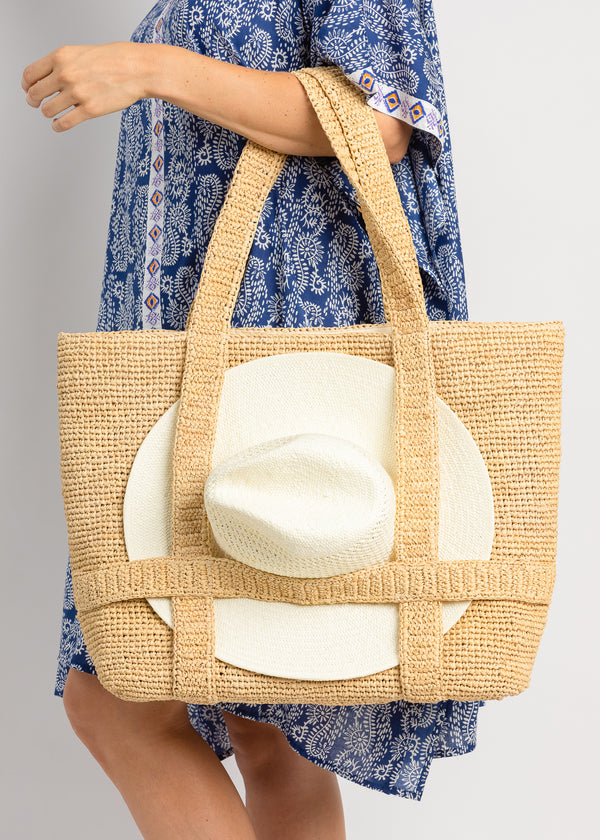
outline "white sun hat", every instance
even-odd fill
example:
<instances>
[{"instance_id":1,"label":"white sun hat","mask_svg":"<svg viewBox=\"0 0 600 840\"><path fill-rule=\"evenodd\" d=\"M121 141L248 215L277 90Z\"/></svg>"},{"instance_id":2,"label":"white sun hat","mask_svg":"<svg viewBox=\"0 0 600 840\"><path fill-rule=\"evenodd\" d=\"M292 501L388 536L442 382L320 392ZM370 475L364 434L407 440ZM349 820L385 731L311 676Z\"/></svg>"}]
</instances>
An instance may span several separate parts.
<instances>
[{"instance_id":1,"label":"white sun hat","mask_svg":"<svg viewBox=\"0 0 600 840\"><path fill-rule=\"evenodd\" d=\"M232 455L213 469L205 483L204 502L216 542L227 556L267 572L294 577L321 577L345 573L389 560L393 549L395 509L395 488L390 475L372 454L352 442L329 435L311 432L287 436L256 444Z\"/></svg>"},{"instance_id":2,"label":"white sun hat","mask_svg":"<svg viewBox=\"0 0 600 840\"><path fill-rule=\"evenodd\" d=\"M343 353L313 351L265 356L226 370L219 408L211 471L204 485L204 502L215 540L224 555L259 569L281 575L316 578L339 574L390 561L393 548L396 480L394 367L370 359ZM348 679L376 673L398 665L398 610L396 604L356 603L306 605L241 598L214 598L215 654L219 660L259 673L288 678L318 680ZM437 397L440 473L439 562L468 559L489 560L494 530L492 487L486 465L471 434L447 404ZM179 400L156 423L141 444L129 474L123 509L125 543L130 561L171 554L172 461ZM470 602L443 602L444 633L460 618ZM147 599L161 618L173 627L170 598Z\"/></svg>"}]
</instances>

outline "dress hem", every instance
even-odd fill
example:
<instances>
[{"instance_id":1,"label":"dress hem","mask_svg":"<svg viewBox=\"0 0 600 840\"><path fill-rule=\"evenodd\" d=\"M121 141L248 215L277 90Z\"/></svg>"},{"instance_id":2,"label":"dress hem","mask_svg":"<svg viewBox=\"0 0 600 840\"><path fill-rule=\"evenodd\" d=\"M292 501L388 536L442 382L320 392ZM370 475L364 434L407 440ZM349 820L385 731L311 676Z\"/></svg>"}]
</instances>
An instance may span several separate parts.
<instances>
[{"instance_id":1,"label":"dress hem","mask_svg":"<svg viewBox=\"0 0 600 840\"><path fill-rule=\"evenodd\" d=\"M291 748L298 754L315 764L334 773L338 776L361 786L389 795L394 795L417 801L421 800L423 793L423 789L429 773L431 762L423 769L418 784L421 790L412 790L404 788L387 787L389 788L378 787L368 781L358 781L351 776L336 768L329 762L323 760L319 761L308 757L298 749L284 730L278 727L284 734ZM433 753L432 760L436 758L447 758L469 754L476 748L476 740L464 749L459 749L454 752L441 752ZM235 754L233 748L223 753L211 747L221 762ZM53 695L62 699L64 691L55 684ZM234 712L239 716L251 720L257 719L240 712ZM87 673L81 668L72 664L69 669L77 670L83 673ZM207 739L198 733L208 744Z\"/></svg>"}]
</instances>

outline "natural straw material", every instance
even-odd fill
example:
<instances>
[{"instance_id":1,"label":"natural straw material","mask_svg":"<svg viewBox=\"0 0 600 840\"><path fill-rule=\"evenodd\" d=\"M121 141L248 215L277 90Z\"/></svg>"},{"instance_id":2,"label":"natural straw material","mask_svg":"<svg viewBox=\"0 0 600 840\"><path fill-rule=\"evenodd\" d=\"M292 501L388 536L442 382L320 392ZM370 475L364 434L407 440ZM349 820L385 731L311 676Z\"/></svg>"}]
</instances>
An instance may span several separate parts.
<instances>
[{"instance_id":1,"label":"natural straw material","mask_svg":"<svg viewBox=\"0 0 600 840\"><path fill-rule=\"evenodd\" d=\"M359 704L405 699L415 702L499 699L526 689L547 617L555 576L562 366L564 334L563 322L499 322L429 321L410 232L377 125L363 94L334 67L296 72L356 192L381 276L386 324L327 328L231 328L231 317L262 207L286 157L247 142L215 228L185 331L154 330L58 334L58 389L62 482L76 605L84 637L103 686L128 701L177 698L192 703L237 702ZM390 562L322 579L291 578L268 573L223 556L216 547L203 504L203 487L209 473L224 370L266 354L322 350L362 355L394 366L396 385L396 505L394 555ZM214 658L214 598L249 597L311 605L350 602L397 603L399 614L399 666L373 675L348 680L314 681L272 677L237 668ZM495 531L490 561L437 562L439 482L436 394L451 407L475 439L488 469L494 495ZM151 427L180 398L173 459L172 555L129 562L124 542L122 508L129 472L138 449ZM442 634L442 600L473 601L447 633ZM146 597L172 597L173 631L153 612Z\"/></svg>"}]
</instances>

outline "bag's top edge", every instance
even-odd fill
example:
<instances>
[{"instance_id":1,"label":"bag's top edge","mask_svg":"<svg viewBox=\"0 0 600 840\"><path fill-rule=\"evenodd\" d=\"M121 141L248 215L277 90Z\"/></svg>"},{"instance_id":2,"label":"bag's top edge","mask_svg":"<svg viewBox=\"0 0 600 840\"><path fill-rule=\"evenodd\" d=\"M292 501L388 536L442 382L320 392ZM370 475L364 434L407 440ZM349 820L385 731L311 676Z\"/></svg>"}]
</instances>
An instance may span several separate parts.
<instances>
[{"instance_id":1,"label":"bag's top edge","mask_svg":"<svg viewBox=\"0 0 600 840\"><path fill-rule=\"evenodd\" d=\"M552 329L564 333L565 329L563 320L533 321L468 321L441 319L429 322L430 329L448 329L450 324L452 329L508 329L521 330L526 328L533 329ZM325 332L338 333L344 331L354 331L358 332L369 331L387 333L392 331L392 326L386 323L376 324L368 324L361 323L351 325L332 327L272 327L258 326L230 327L230 333L251 333L255 334L262 332L273 334L288 332L293 333L308 333ZM115 340L119 336L143 335L147 337L154 336L163 339L169 336L181 340L188 332L184 330L154 329L140 330L92 331L86 332L59 332L57 340L80 338L101 341Z\"/></svg>"}]
</instances>

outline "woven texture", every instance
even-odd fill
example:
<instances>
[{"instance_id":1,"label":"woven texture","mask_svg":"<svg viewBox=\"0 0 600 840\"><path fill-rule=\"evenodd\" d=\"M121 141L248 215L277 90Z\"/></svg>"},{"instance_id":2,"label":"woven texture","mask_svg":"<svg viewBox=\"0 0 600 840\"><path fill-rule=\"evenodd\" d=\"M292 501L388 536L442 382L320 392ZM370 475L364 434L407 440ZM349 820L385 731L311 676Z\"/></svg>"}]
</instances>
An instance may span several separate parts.
<instances>
[{"instance_id":1,"label":"woven texture","mask_svg":"<svg viewBox=\"0 0 600 840\"><path fill-rule=\"evenodd\" d=\"M393 549L394 486L390 475L370 452L335 436L315 434L301 434L260 443L236 453L213 469L205 485L205 503L214 536L224 553L249 565L281 575L300 577L316 577L339 574L387 561Z\"/></svg>"},{"instance_id":2,"label":"woven texture","mask_svg":"<svg viewBox=\"0 0 600 840\"><path fill-rule=\"evenodd\" d=\"M185 331L154 330L58 334L58 397L62 484L73 576L74 596L84 637L103 686L128 700L177 699L200 704L221 702L362 704L404 699L415 702L497 699L522 692L528 685L545 624L555 579L562 367L564 332L563 323L428 321L411 235L375 119L361 92L334 67L299 70L297 74L356 192L379 268L387 324L324 328L231 328L230 321L260 212L285 158L248 141L240 160L213 234ZM263 355L324 350L361 355L394 366L396 387L396 505L393 555L389 562L332 577L313 579L276 576L223 556L214 542L203 502L203 487L210 471L220 394L226 369ZM214 598L247 597L312 605L350 602L397 603L399 622L399 666L369 676L347 680L315 681L270 677L226 664L214 657ZM436 394L451 407L475 439L489 472L494 497L495 531L490 561L437 562L439 484ZM139 446L158 418L180 398L173 458L172 555L129 562L124 542L122 509L128 475ZM442 634L442 601L473 601L449 632ZM172 597L173 631L153 612L146 597Z\"/></svg>"}]
</instances>

